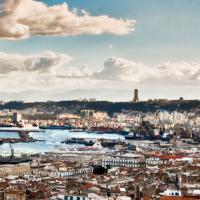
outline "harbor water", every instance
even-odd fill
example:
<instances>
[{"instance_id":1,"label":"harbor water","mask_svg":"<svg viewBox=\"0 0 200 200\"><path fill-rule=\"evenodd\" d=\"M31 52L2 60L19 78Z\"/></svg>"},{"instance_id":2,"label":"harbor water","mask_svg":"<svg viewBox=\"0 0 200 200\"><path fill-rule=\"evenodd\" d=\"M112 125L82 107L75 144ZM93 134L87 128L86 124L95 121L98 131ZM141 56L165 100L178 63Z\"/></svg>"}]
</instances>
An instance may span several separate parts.
<instances>
[{"instance_id":1,"label":"harbor water","mask_svg":"<svg viewBox=\"0 0 200 200\"><path fill-rule=\"evenodd\" d=\"M79 132L71 132L67 130L46 130L43 132L33 132L28 134L35 139L41 140L45 140L43 141L34 142L26 143L18 143L12 144L13 149L14 147L15 154L23 154L28 153L26 154L42 153L52 151L55 149L55 146L62 146L69 147L72 145L66 144L61 144L61 142L67 138L73 137L78 138L91 138L118 139L124 139L124 136L119 135L115 134L99 134L95 133ZM0 138L19 138L19 134L14 132L1 132L0 134ZM6 155L10 154L10 149L9 144L4 144L0 145L0 154L2 155Z\"/></svg>"}]
</instances>

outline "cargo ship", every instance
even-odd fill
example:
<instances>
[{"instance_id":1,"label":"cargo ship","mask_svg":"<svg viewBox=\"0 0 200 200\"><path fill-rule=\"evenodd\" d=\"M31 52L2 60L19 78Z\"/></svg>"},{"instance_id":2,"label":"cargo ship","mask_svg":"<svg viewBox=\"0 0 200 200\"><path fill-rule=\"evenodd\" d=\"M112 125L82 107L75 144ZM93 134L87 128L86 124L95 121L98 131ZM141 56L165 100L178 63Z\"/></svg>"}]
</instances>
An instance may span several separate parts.
<instances>
[{"instance_id":1,"label":"cargo ship","mask_svg":"<svg viewBox=\"0 0 200 200\"><path fill-rule=\"evenodd\" d=\"M87 146L93 146L95 143L96 142L92 140L88 140L81 138L66 138L65 140L60 143L69 144L79 144Z\"/></svg>"},{"instance_id":2,"label":"cargo ship","mask_svg":"<svg viewBox=\"0 0 200 200\"><path fill-rule=\"evenodd\" d=\"M0 156L0 165L3 165L8 164L13 165L23 163L30 162L33 160L31 159L26 155L21 155L21 157L16 157L14 154L14 150L11 145L11 144L10 142L11 155L9 156L7 156L3 157L5 156Z\"/></svg>"},{"instance_id":3,"label":"cargo ship","mask_svg":"<svg viewBox=\"0 0 200 200\"><path fill-rule=\"evenodd\" d=\"M104 127L92 127L89 129L85 131L88 132L94 132L100 134L106 133L107 134L117 134L124 135L124 136L129 134L129 131L127 131L121 128Z\"/></svg>"},{"instance_id":4,"label":"cargo ship","mask_svg":"<svg viewBox=\"0 0 200 200\"><path fill-rule=\"evenodd\" d=\"M48 125L46 126L41 126L38 128L43 129L58 130L71 130L72 128L72 126L70 125Z\"/></svg>"},{"instance_id":5,"label":"cargo ship","mask_svg":"<svg viewBox=\"0 0 200 200\"><path fill-rule=\"evenodd\" d=\"M146 135L134 134L130 134L124 137L126 138L124 139L129 140L156 140L169 141L170 139L169 137L165 137L158 135L160 136L150 135Z\"/></svg>"},{"instance_id":6,"label":"cargo ship","mask_svg":"<svg viewBox=\"0 0 200 200\"><path fill-rule=\"evenodd\" d=\"M154 126L152 125L147 121L142 121L142 122L139 126L135 127L134 128L129 135L126 135L125 138L127 140L157 140L168 141L170 140L169 133L168 135L165 131L165 129L158 129Z\"/></svg>"}]
</instances>

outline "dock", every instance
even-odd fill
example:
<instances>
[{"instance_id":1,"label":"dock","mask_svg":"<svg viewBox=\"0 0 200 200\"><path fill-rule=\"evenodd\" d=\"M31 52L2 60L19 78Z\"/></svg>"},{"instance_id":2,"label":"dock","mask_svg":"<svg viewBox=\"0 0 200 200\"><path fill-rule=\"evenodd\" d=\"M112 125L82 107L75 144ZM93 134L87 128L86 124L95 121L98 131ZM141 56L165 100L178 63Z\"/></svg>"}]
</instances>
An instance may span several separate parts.
<instances>
[{"instance_id":1,"label":"dock","mask_svg":"<svg viewBox=\"0 0 200 200\"><path fill-rule=\"evenodd\" d=\"M0 132L14 132L19 134L19 138L0 138L0 144L7 143L27 143L32 142L45 141L43 140L38 140L31 137L30 137L29 133L32 132L42 132L40 131L24 130L14 129L12 130L0 129Z\"/></svg>"}]
</instances>

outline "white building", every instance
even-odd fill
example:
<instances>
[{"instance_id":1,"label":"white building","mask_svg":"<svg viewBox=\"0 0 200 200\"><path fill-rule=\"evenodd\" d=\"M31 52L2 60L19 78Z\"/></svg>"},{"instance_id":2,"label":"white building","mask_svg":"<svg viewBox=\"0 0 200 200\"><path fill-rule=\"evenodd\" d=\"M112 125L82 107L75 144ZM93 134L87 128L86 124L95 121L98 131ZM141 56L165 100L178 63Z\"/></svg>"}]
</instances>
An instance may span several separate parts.
<instances>
[{"instance_id":1,"label":"white building","mask_svg":"<svg viewBox=\"0 0 200 200\"><path fill-rule=\"evenodd\" d=\"M117 121L121 123L124 123L126 120L126 115L124 114L117 114Z\"/></svg>"},{"instance_id":2,"label":"white building","mask_svg":"<svg viewBox=\"0 0 200 200\"><path fill-rule=\"evenodd\" d=\"M102 166L107 167L107 166L116 167L128 167L137 168L144 167L145 165L145 161L144 156L137 154L132 154L126 153L128 154L120 155L121 156L106 157L102 159Z\"/></svg>"},{"instance_id":3,"label":"white building","mask_svg":"<svg viewBox=\"0 0 200 200\"><path fill-rule=\"evenodd\" d=\"M109 118L108 114L106 113L108 112L95 112L93 116L94 119L100 121L102 121Z\"/></svg>"}]
</instances>

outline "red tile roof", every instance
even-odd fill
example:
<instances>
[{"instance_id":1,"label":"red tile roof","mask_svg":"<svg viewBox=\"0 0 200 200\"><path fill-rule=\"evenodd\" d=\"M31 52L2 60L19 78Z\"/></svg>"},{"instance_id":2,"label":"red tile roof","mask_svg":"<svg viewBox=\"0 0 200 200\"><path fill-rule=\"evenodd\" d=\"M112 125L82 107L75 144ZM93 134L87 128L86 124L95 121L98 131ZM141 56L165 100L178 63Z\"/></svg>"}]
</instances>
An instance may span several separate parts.
<instances>
[{"instance_id":1,"label":"red tile roof","mask_svg":"<svg viewBox=\"0 0 200 200\"><path fill-rule=\"evenodd\" d=\"M160 159L163 160L174 160L183 158L185 156L177 155L164 155L160 156Z\"/></svg>"},{"instance_id":2,"label":"red tile roof","mask_svg":"<svg viewBox=\"0 0 200 200\"><path fill-rule=\"evenodd\" d=\"M80 190L86 190L94 186L94 184L90 183L88 183L80 187Z\"/></svg>"}]
</instances>

